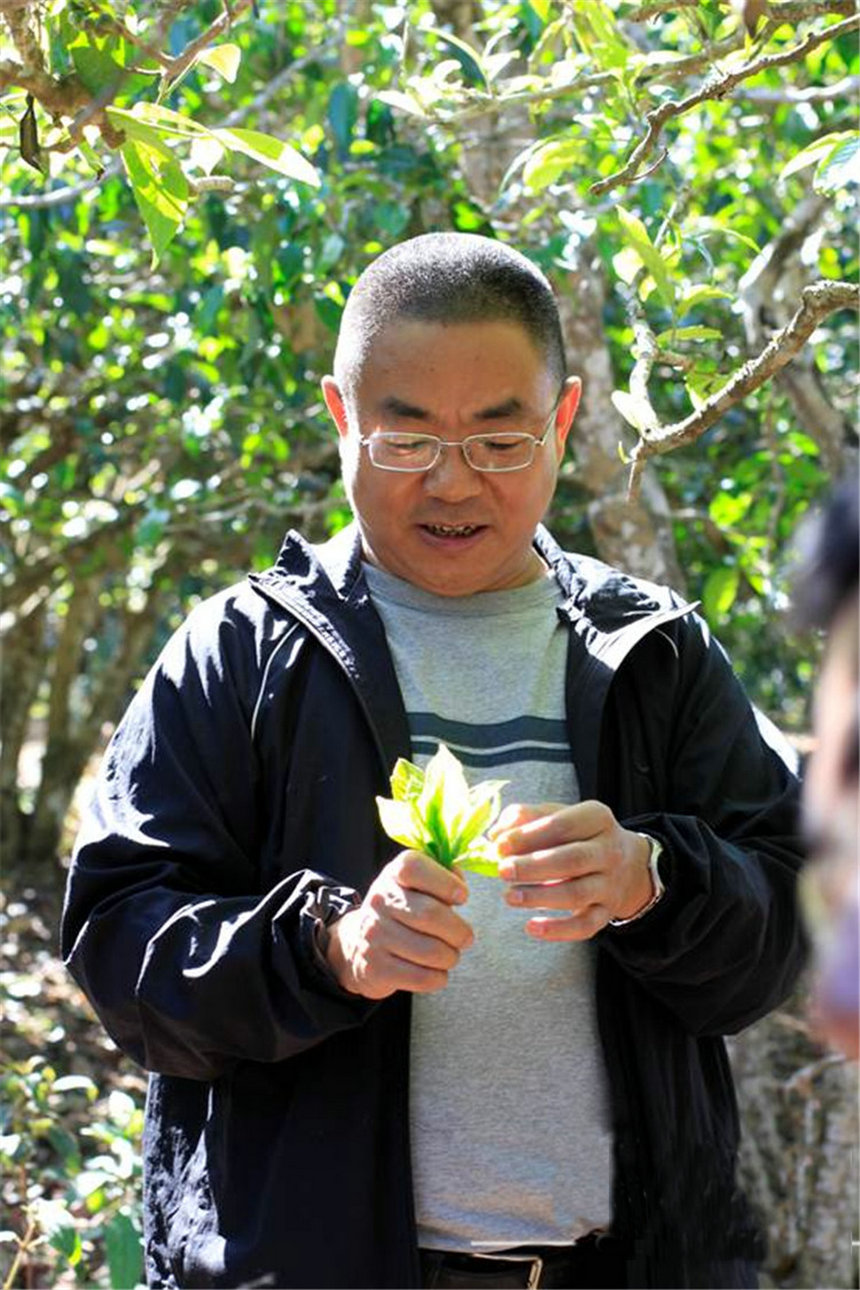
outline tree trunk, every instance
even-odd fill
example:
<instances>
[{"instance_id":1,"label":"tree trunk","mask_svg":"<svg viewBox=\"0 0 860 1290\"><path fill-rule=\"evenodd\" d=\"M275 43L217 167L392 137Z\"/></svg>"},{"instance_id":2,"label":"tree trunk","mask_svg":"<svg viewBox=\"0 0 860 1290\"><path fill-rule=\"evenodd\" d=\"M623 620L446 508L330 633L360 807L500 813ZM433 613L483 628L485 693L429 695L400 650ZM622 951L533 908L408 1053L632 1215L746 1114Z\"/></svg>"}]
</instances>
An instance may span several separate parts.
<instances>
[{"instance_id":1,"label":"tree trunk","mask_svg":"<svg viewBox=\"0 0 860 1290\"><path fill-rule=\"evenodd\" d=\"M807 1007L805 993L799 992L790 1003L733 1039L729 1048L739 1088L743 1133L740 1176L746 1191L761 1213L768 1231L770 1249L763 1270L763 1287L827 1287L832 1290L856 1286L858 1222L858 1067L814 1042L804 1018Z\"/></svg>"},{"instance_id":2,"label":"tree trunk","mask_svg":"<svg viewBox=\"0 0 860 1290\"><path fill-rule=\"evenodd\" d=\"M29 612L18 616L4 635L0 661L0 691L2 695L3 737L0 753L0 836L6 861L10 863L18 858L24 849L27 818L21 811L19 777L20 756L27 734L31 709L46 669L44 642L46 603L40 600Z\"/></svg>"}]
</instances>

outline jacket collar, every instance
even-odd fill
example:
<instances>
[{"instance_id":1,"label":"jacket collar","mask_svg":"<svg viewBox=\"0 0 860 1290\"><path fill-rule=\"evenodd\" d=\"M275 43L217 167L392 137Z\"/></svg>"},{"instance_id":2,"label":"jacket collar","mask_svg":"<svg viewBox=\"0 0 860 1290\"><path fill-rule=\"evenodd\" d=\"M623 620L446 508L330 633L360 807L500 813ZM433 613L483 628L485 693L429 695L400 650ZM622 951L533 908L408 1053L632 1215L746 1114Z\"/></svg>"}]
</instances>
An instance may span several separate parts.
<instances>
[{"instance_id":1,"label":"jacket collar","mask_svg":"<svg viewBox=\"0 0 860 1290\"><path fill-rule=\"evenodd\" d=\"M594 558L565 553L543 524L536 530L535 547L552 570L566 598L559 612L572 626L589 654L598 657L614 671L630 648L648 632L693 610L697 603L684 602L665 588L623 573ZM297 597L327 617L336 629L343 608L363 609L370 600L362 570L360 532L354 522L324 544L312 545L294 530L287 534L275 566L264 574L252 576L252 581L263 589L281 589L295 605Z\"/></svg>"}]
</instances>

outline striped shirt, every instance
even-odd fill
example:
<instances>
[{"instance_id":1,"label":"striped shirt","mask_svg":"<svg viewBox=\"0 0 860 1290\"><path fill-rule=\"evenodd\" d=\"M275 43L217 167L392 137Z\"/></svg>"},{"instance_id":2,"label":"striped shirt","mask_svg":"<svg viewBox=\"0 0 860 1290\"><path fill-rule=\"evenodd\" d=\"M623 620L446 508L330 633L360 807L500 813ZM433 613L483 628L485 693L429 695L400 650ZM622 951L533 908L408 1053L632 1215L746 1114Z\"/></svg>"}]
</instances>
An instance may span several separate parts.
<instances>
[{"instance_id":1,"label":"striped shirt","mask_svg":"<svg viewBox=\"0 0 860 1290\"><path fill-rule=\"evenodd\" d=\"M498 879L468 875L470 898L462 912L475 931L475 944L464 954L443 992L413 996L410 1104L413 1174L420 1245L431 1248L490 1251L522 1244L566 1244L610 1219L611 1141L605 1114L605 1078L594 1013L591 954L583 943L540 943L522 932L529 915L506 906ZM408 715L414 761L424 765L443 741L464 764L470 784L489 777L508 780L502 802L574 804L580 798L563 706L568 633L556 612L563 598L555 579L547 577L518 588L461 598L434 596L373 567L365 566L369 590L384 625Z\"/></svg>"}]
</instances>

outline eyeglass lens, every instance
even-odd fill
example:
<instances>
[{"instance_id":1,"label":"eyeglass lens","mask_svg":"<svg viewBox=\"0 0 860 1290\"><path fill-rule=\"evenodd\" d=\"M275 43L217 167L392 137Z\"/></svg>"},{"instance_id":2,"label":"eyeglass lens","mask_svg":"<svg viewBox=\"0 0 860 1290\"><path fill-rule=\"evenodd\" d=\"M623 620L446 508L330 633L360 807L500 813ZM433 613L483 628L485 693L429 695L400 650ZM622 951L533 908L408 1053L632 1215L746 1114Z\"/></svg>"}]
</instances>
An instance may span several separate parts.
<instances>
[{"instance_id":1,"label":"eyeglass lens","mask_svg":"<svg viewBox=\"0 0 860 1290\"><path fill-rule=\"evenodd\" d=\"M531 435L519 433L500 433L495 435L471 436L458 445L462 450L469 465L479 471L496 472L521 469L531 465L537 440ZM434 436L411 436L382 432L371 435L368 441L371 460L376 465L387 469L420 471L429 470L434 466L442 450L442 441Z\"/></svg>"}]
</instances>

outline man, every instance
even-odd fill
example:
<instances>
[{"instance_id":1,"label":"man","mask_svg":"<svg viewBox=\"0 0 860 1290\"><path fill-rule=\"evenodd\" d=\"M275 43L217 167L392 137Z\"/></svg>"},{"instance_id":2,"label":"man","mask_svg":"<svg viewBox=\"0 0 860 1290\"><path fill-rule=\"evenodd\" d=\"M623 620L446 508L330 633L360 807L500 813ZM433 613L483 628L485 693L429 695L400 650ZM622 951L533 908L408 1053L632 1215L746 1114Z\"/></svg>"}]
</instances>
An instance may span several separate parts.
<instances>
[{"instance_id":1,"label":"man","mask_svg":"<svg viewBox=\"0 0 860 1290\"><path fill-rule=\"evenodd\" d=\"M858 946L860 939L860 911L858 907L858 842L860 819L860 751L858 747L858 694L860 690L858 655L858 574L860 570L860 503L856 473L836 489L823 512L804 530L801 548L804 559L797 590L797 616L802 624L828 630L828 641L815 695L814 728L817 741L804 782L805 820L814 863L805 869L802 895L817 950L814 996L815 1019L821 1035L856 1061L860 1056L860 974Z\"/></svg>"},{"instance_id":2,"label":"man","mask_svg":"<svg viewBox=\"0 0 860 1290\"><path fill-rule=\"evenodd\" d=\"M747 700L703 623L670 593L561 551L541 525L579 400L580 380L567 376L557 310L547 281L525 257L487 238L434 233L390 249L366 270L349 296L325 398L340 437L343 473L357 525L318 549L289 533L275 567L197 608L164 652L117 730L76 850L64 919L63 952L117 1043L152 1072L145 1144L148 1277L154 1286L753 1286L758 1237L733 1179L739 1126L722 1036L755 1020L785 996L798 970L796 784L761 736ZM497 836L504 880L459 876L385 838L374 806L399 755L426 758L442 739L463 759L474 782L486 771L510 781Z\"/></svg>"}]
</instances>

